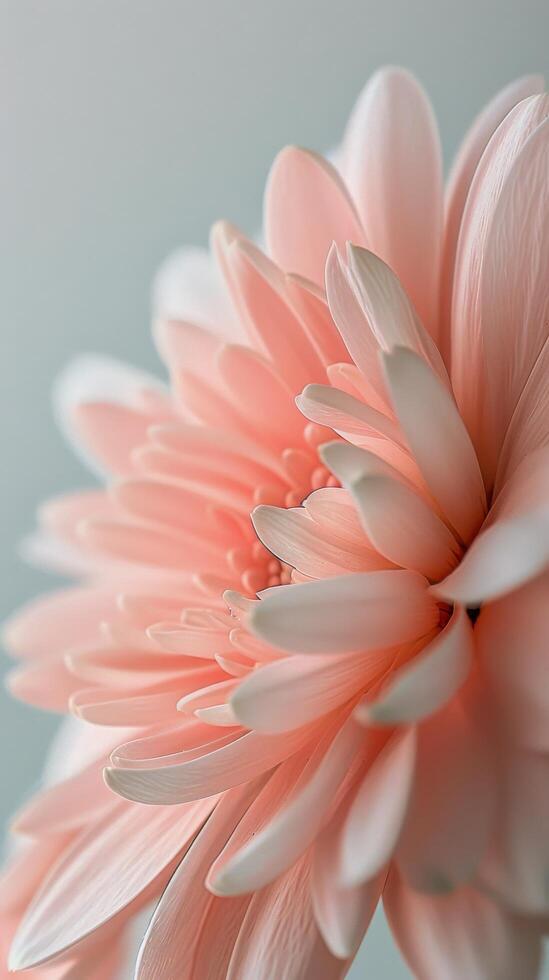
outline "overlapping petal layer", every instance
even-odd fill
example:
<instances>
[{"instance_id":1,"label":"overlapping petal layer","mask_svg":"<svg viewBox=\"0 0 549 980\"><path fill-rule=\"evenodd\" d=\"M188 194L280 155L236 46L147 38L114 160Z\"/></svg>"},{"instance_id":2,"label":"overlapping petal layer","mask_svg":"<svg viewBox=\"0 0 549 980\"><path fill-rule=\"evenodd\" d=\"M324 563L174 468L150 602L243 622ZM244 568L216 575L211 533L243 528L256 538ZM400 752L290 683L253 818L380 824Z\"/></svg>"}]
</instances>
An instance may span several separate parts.
<instances>
[{"instance_id":1,"label":"overlapping petal layer","mask_svg":"<svg viewBox=\"0 0 549 980\"><path fill-rule=\"evenodd\" d=\"M544 844L531 826L542 826L547 807L544 785L547 716L543 689L549 531L546 380L548 176L547 102L534 78L508 88L477 121L455 166L444 213L438 140L427 98L408 73L391 69L376 74L354 111L335 168L307 150L287 149L275 161L266 191L265 228L268 255L227 222L216 225L211 238L219 274L216 286L196 252L169 265L157 281L155 339L170 376L170 388L119 365L86 359L67 373L56 394L65 429L106 485L59 499L41 509L39 530L26 549L35 559L76 576L77 585L36 601L12 619L5 636L20 665L10 679L13 691L42 707L71 711L97 726L119 726L105 774L111 795L99 779L104 759L81 759L75 771L22 810L15 829L32 837L27 888L9 923L22 919L12 948L12 965L69 979L77 969L99 968L95 956L142 906L163 892L142 946L136 975L146 980L343 976L382 894L396 939L417 976L502 976L535 976L539 959L539 916L546 913ZM413 921L420 921L429 942L418 943ZM196 290L184 285L190 268Z\"/></svg>"}]
</instances>

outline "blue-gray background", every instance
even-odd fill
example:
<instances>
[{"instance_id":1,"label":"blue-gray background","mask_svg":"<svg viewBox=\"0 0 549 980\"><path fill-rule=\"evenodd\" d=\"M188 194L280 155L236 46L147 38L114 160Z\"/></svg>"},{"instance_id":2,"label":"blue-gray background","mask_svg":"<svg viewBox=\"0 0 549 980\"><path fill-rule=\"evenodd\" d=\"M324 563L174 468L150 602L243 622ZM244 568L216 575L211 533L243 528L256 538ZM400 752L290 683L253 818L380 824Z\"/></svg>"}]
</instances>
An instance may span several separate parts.
<instances>
[{"instance_id":1,"label":"blue-gray background","mask_svg":"<svg viewBox=\"0 0 549 980\"><path fill-rule=\"evenodd\" d=\"M521 73L548 70L549 5L543 0L330 0L0 0L1 91L1 317L2 533L0 609L3 617L17 604L50 584L44 575L22 566L15 558L16 543L31 525L36 504L45 496L84 483L84 475L53 427L48 399L52 380L69 358L81 350L101 350L147 367L156 365L149 338L149 285L156 266L171 249L182 243L205 243L210 223L223 216L252 232L259 226L263 183L273 156L287 142L323 150L337 141L350 106L368 75L383 63L400 63L416 72L431 94L440 122L447 162L475 110L503 84ZM0 694L1 820L5 820L38 776L45 742L56 724L53 719L14 703ZM362 953L374 976L406 977L380 926Z\"/></svg>"}]
</instances>

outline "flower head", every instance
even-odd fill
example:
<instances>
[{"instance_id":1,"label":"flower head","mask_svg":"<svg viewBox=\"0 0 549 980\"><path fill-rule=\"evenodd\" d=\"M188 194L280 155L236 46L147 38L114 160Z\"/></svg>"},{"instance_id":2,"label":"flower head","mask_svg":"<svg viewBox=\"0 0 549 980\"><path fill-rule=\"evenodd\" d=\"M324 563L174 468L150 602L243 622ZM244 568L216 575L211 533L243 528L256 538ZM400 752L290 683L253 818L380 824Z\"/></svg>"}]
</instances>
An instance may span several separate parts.
<instances>
[{"instance_id":1,"label":"flower head","mask_svg":"<svg viewBox=\"0 0 549 980\"><path fill-rule=\"evenodd\" d=\"M121 796L60 859L17 932L14 966L31 967L88 941L166 886L138 958L140 980L185 976L254 977L343 976L382 893L394 934L417 975L536 976L540 945L537 918L547 912L543 831L547 710L542 691L549 540L546 364L547 358L548 160L547 101L534 78L510 86L479 117L455 165L444 209L438 139L428 102L409 74L391 69L373 78L353 113L335 168L312 153L290 147L275 160L265 198L265 253L226 223L216 226L211 240L232 311L214 290L199 316L180 280L180 259L158 280L155 337L170 374L170 389L119 367L86 361L66 376L59 399L70 435L106 476L107 488L70 495L44 507L33 553L77 574L81 582L28 608L7 629L10 646L31 661L12 678L14 691L43 706L71 709L89 722L132 728L112 751L106 782ZM100 762L78 776L90 792ZM188 322L186 302L200 322Z\"/></svg>"}]
</instances>

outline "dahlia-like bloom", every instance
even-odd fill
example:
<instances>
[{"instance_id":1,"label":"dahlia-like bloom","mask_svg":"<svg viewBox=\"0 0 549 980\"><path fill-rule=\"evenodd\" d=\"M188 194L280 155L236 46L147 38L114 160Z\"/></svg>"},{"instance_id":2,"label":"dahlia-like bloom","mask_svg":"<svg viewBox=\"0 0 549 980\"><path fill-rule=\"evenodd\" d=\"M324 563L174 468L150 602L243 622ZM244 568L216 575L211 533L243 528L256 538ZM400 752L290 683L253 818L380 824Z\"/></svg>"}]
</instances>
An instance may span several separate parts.
<instances>
[{"instance_id":1,"label":"dahlia-like bloom","mask_svg":"<svg viewBox=\"0 0 549 980\"><path fill-rule=\"evenodd\" d=\"M81 583L32 605L9 624L8 645L31 661L12 677L12 689L37 704L72 711L90 722L133 728L112 753L106 782L130 803L117 801L64 851L19 927L11 955L14 968L30 967L99 941L169 881L147 930L136 971L140 980L215 977L298 980L344 976L381 894L397 941L418 978L536 977L540 952L539 923L547 913L546 855L548 713L543 684L549 530L547 430L548 103L534 78L510 86L479 116L458 158L443 206L439 145L426 97L408 75L391 69L373 78L353 113L335 168L308 152L289 148L278 157L268 182L265 217L266 255L229 225L217 225L212 241L232 310L215 293L202 302L203 270L192 257L199 297L182 288L177 260L159 281L156 339L172 378L170 392L141 376L88 361L66 376L59 399L70 436L104 473L109 488L72 495L45 506L33 555L78 575ZM76 777L92 802L100 764L97 760ZM53 791L60 810L75 791L67 782ZM182 320L191 305L198 325Z\"/></svg>"}]
</instances>

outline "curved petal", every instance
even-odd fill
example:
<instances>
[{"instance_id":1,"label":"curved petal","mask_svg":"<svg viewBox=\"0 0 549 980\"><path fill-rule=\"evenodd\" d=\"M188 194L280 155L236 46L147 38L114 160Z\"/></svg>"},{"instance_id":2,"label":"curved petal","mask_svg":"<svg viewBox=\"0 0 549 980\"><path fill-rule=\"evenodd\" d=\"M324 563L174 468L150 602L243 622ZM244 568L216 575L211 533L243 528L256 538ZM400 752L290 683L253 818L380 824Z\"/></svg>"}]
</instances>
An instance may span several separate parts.
<instances>
[{"instance_id":1,"label":"curved petal","mask_svg":"<svg viewBox=\"0 0 549 980\"><path fill-rule=\"evenodd\" d=\"M428 362L444 383L449 385L448 376L437 346L423 326L403 286L392 269L376 255L368 250L350 245L348 249L349 266L355 291L372 330L382 350L390 351L396 346L401 345L414 351Z\"/></svg>"},{"instance_id":2,"label":"curved petal","mask_svg":"<svg viewBox=\"0 0 549 980\"><path fill-rule=\"evenodd\" d=\"M418 726L417 757L414 784L405 823L396 854L396 862L409 885L422 891L444 893L472 879L482 859L495 821L497 781L494 749L489 737L468 716L460 701L454 699L444 710Z\"/></svg>"},{"instance_id":3,"label":"curved petal","mask_svg":"<svg viewBox=\"0 0 549 980\"><path fill-rule=\"evenodd\" d=\"M417 571L432 581L437 581L455 567L459 559L459 547L453 534L419 494L406 486L397 478L381 475L364 476L349 485L365 530L373 546L386 558L396 565Z\"/></svg>"},{"instance_id":4,"label":"curved petal","mask_svg":"<svg viewBox=\"0 0 549 980\"><path fill-rule=\"evenodd\" d=\"M344 173L359 210L366 232L369 247L395 270L428 328L434 331L436 325L437 293L442 223L442 173L441 154L436 122L427 96L411 74L401 69L389 67L375 73L360 97L348 124L344 145Z\"/></svg>"},{"instance_id":5,"label":"curved petal","mask_svg":"<svg viewBox=\"0 0 549 980\"><path fill-rule=\"evenodd\" d=\"M254 347L261 353L266 353L292 393L299 391L307 383L324 381L325 369L316 349L293 310L286 293L285 279L280 269L263 254L257 247L242 239L236 239L231 243L226 256L229 272L241 311Z\"/></svg>"},{"instance_id":6,"label":"curved petal","mask_svg":"<svg viewBox=\"0 0 549 980\"><path fill-rule=\"evenodd\" d=\"M290 146L280 152L271 168L265 194L265 234L269 252L277 264L287 272L300 274L318 284L322 284L328 252L333 241L343 246L347 240L362 244L364 237L360 222L348 193L336 170L323 158L312 152Z\"/></svg>"},{"instance_id":7,"label":"curved petal","mask_svg":"<svg viewBox=\"0 0 549 980\"><path fill-rule=\"evenodd\" d=\"M416 722L437 711L456 693L467 678L472 663L473 649L473 630L469 619L463 607L456 606L450 621L441 633L409 663L390 675L389 682L383 686L379 695L374 701L365 700L355 711L355 715L365 724L398 724Z\"/></svg>"},{"instance_id":8,"label":"curved petal","mask_svg":"<svg viewBox=\"0 0 549 980\"><path fill-rule=\"evenodd\" d=\"M139 954L135 975L137 980L168 980L176 975L179 980L190 980L201 975L195 972L196 939L204 929L215 904L219 902L204 888L204 879L211 861L215 858L227 836L245 813L258 790L257 782L231 790L221 799L199 835L191 846L172 877L159 902L146 932ZM215 961L213 954L218 945L218 936L210 932L209 939L211 959L208 965L210 971ZM248 903L239 903L236 934ZM227 901L224 905L225 914L231 916L234 905ZM224 934L228 923L224 921L223 930Z\"/></svg>"},{"instance_id":9,"label":"curved petal","mask_svg":"<svg viewBox=\"0 0 549 980\"><path fill-rule=\"evenodd\" d=\"M278 587L263 593L261 601L253 607L248 620L251 631L275 646L294 652L307 653L327 653L370 650L402 643L427 633L438 622L438 609L426 591L426 580L417 573L399 569L350 575L303 584Z\"/></svg>"},{"instance_id":10,"label":"curved petal","mask_svg":"<svg viewBox=\"0 0 549 980\"><path fill-rule=\"evenodd\" d=\"M166 882L174 866L173 862L189 845L194 836L215 805L215 798L188 805L185 809L159 808L148 812L145 820L142 807L119 803L115 815L110 813L79 837L57 865L30 907L15 937L10 960L10 969L24 969L46 961L70 947L118 914L141 895L161 875Z\"/></svg>"},{"instance_id":11,"label":"curved petal","mask_svg":"<svg viewBox=\"0 0 549 980\"><path fill-rule=\"evenodd\" d=\"M213 795L257 777L293 754L318 735L319 723L285 733L283 737L252 732L248 732L221 745L205 746L201 754L192 751L179 753L160 766L144 768L106 768L105 773L107 784L116 792L127 799L145 803L166 804L185 803Z\"/></svg>"},{"instance_id":12,"label":"curved petal","mask_svg":"<svg viewBox=\"0 0 549 980\"><path fill-rule=\"evenodd\" d=\"M497 898L522 915L547 917L549 911L549 896L547 885L549 878L549 842L546 830L549 820L549 767L547 755L539 752L514 751L507 744L502 762L503 780L495 830L489 851L479 870L478 878Z\"/></svg>"},{"instance_id":13,"label":"curved petal","mask_svg":"<svg viewBox=\"0 0 549 980\"><path fill-rule=\"evenodd\" d=\"M450 895L432 897L408 888L393 869L384 892L384 907L395 938L414 975L426 980L464 980L486 980L491 977L501 980L536 980L541 962L541 942L539 932L531 925L519 919L478 891L468 888L461 889Z\"/></svg>"},{"instance_id":14,"label":"curved petal","mask_svg":"<svg viewBox=\"0 0 549 980\"><path fill-rule=\"evenodd\" d=\"M441 597L473 607L507 593L519 587L542 572L549 565L549 448L545 447L525 459L515 471L492 507L486 527L482 529L456 570L432 590Z\"/></svg>"},{"instance_id":15,"label":"curved petal","mask_svg":"<svg viewBox=\"0 0 549 980\"><path fill-rule=\"evenodd\" d=\"M227 980L272 980L276 977L287 980L342 980L349 968L349 961L339 960L330 953L324 943L315 922L310 891L311 858L307 854L285 874L270 886L255 893L248 908L227 972Z\"/></svg>"},{"instance_id":16,"label":"curved petal","mask_svg":"<svg viewBox=\"0 0 549 980\"><path fill-rule=\"evenodd\" d=\"M287 804L239 850L229 856L213 874L211 885L217 895L236 895L260 889L288 870L312 843L324 821L341 784L365 743L364 734L352 719L348 719L335 736L326 750L325 739L314 750Z\"/></svg>"},{"instance_id":17,"label":"curved petal","mask_svg":"<svg viewBox=\"0 0 549 980\"><path fill-rule=\"evenodd\" d=\"M312 898L316 921L326 944L334 956L344 959L355 955L372 918L381 895L386 875L386 869L370 880L353 887L343 887L340 880L338 856L336 843L339 839L342 825L345 815L345 807L341 808L316 841L313 856L312 879Z\"/></svg>"},{"instance_id":18,"label":"curved petal","mask_svg":"<svg viewBox=\"0 0 549 980\"><path fill-rule=\"evenodd\" d=\"M458 237L467 196L474 174L488 142L499 125L514 106L527 97L544 92L544 76L532 75L520 78L506 86L491 100L474 121L461 146L455 160L447 183L441 278L441 332L439 338L439 346L445 358L445 362L449 365L451 339L450 332L450 318L452 291Z\"/></svg>"},{"instance_id":19,"label":"curved petal","mask_svg":"<svg viewBox=\"0 0 549 980\"><path fill-rule=\"evenodd\" d=\"M143 410L142 398L143 392L151 391L162 394L165 389L154 376L113 359L99 355L87 354L76 359L66 367L57 380L53 392L54 413L61 430L75 451L92 470L102 476L106 467L107 472L124 473L133 471L129 457L131 450L145 441L146 429L152 420Z\"/></svg>"},{"instance_id":20,"label":"curved petal","mask_svg":"<svg viewBox=\"0 0 549 980\"><path fill-rule=\"evenodd\" d=\"M515 742L532 750L549 751L549 662L547 656L547 611L549 600L549 574L545 573L509 595L483 606L475 630L475 637L490 701L496 705L501 721Z\"/></svg>"},{"instance_id":21,"label":"curved petal","mask_svg":"<svg viewBox=\"0 0 549 980\"><path fill-rule=\"evenodd\" d=\"M549 112L549 96L537 95L524 100L511 110L489 141L472 181L463 217L456 260L452 310L452 382L458 405L476 446L488 484L492 484L499 448L512 411L520 394L514 385L527 366L540 348L537 342L543 330L543 320L532 319L544 301L543 253L548 235L541 225L547 188L547 178L541 165L546 148L546 136L542 130L531 140ZM521 346L516 366L512 359L517 342ZM527 325L531 319L531 337Z\"/></svg>"},{"instance_id":22,"label":"curved petal","mask_svg":"<svg viewBox=\"0 0 549 980\"><path fill-rule=\"evenodd\" d=\"M452 397L424 360L406 348L400 347L384 357L384 366L394 408L412 454L431 492L440 505L444 514L463 540L468 544L482 522L486 511L486 496L479 465L472 443Z\"/></svg>"},{"instance_id":23,"label":"curved petal","mask_svg":"<svg viewBox=\"0 0 549 980\"><path fill-rule=\"evenodd\" d=\"M316 578L332 576L342 572L369 570L375 557L365 538L353 547L346 548L331 535L323 526L312 519L304 508L286 509L263 505L253 510L252 519L259 538L271 552L284 562L305 574Z\"/></svg>"},{"instance_id":24,"label":"curved petal","mask_svg":"<svg viewBox=\"0 0 549 980\"><path fill-rule=\"evenodd\" d=\"M340 883L345 887L354 887L374 878L391 859L406 816L414 775L416 752L416 734L413 728L390 737L366 773L351 805L342 830Z\"/></svg>"},{"instance_id":25,"label":"curved petal","mask_svg":"<svg viewBox=\"0 0 549 980\"><path fill-rule=\"evenodd\" d=\"M386 668L391 655L382 652L361 657L324 656L320 657L296 655L256 668L239 686L231 698L231 704L234 712L241 724L260 731L275 733L292 730L333 710L380 676Z\"/></svg>"}]
</instances>

